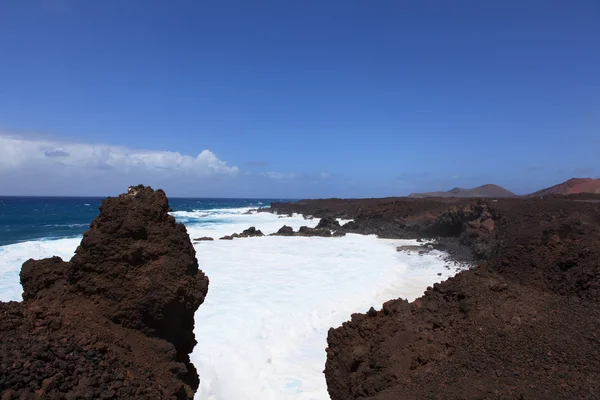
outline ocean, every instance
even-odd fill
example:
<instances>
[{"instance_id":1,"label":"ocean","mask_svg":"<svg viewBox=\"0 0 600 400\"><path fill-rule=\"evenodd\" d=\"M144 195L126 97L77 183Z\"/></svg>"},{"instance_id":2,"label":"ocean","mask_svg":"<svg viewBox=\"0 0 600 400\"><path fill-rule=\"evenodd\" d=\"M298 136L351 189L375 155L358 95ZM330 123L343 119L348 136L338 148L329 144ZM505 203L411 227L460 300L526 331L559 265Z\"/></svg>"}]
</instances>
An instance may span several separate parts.
<instances>
[{"instance_id":1,"label":"ocean","mask_svg":"<svg viewBox=\"0 0 600 400\"><path fill-rule=\"evenodd\" d=\"M325 400L329 399L323 374L327 331L349 319L352 313L365 312L372 306L379 310L384 301L400 297L412 300L422 295L426 288L455 274L457 270L448 267L443 254L436 251L423 255L396 252L396 246L417 244L409 240L394 240L351 234L338 238L304 237L259 237L221 241L217 238L254 226L266 234L275 232L285 224L297 229L302 225L315 226L318 220L306 220L302 215L282 216L251 211L282 199L173 199L169 200L174 218L185 224L191 238L210 236L216 240L195 243L199 265L211 281L205 303L197 310L195 332L198 343L191 356L202 381L195 399L210 400ZM84 232L98 212L102 198L0 197L0 301L21 300L22 289L19 282L19 271L24 260L58 255L67 261L72 256Z\"/></svg>"},{"instance_id":2,"label":"ocean","mask_svg":"<svg viewBox=\"0 0 600 400\"><path fill-rule=\"evenodd\" d=\"M48 239L54 239L80 236L89 226L90 222L98 215L98 209L104 197L0 197L0 246L32 240ZM169 202L172 209L176 212L195 212L204 210L210 213L210 217L192 214L187 218L182 215L178 218L181 222L190 223L214 224L227 222L225 213L220 213L220 210L266 207L273 201L287 201L280 199L214 199L170 198Z\"/></svg>"}]
</instances>

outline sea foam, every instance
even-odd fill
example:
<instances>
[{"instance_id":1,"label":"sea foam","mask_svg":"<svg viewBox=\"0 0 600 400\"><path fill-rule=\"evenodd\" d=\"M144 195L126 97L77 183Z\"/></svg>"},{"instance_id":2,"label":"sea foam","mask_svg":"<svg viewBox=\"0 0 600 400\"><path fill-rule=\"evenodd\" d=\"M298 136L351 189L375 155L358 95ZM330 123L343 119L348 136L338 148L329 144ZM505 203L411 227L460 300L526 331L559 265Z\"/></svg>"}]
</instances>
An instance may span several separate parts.
<instances>
[{"instance_id":1,"label":"sea foam","mask_svg":"<svg viewBox=\"0 0 600 400\"><path fill-rule=\"evenodd\" d=\"M22 301L22 288L20 284L19 274L23 263L31 258L38 259L56 256L68 261L73 255L75 250L81 241L81 237L52 240L40 240L23 242L4 246L0 246L0 301Z\"/></svg>"},{"instance_id":2,"label":"sea foam","mask_svg":"<svg viewBox=\"0 0 600 400\"><path fill-rule=\"evenodd\" d=\"M371 307L380 308L383 302L392 298L402 297L411 300L423 294L426 287L449 276L451 272L445 268L441 253L434 252L420 256L397 252L395 246L415 243L411 241L381 240L371 236L348 235L340 238L270 237L199 243L196 247L201 268L210 278L209 292L205 302L196 313L196 337L199 343L191 357L201 377L201 384L195 399L226 400L255 399L329 399L323 374L327 331L331 327L337 327L355 312L365 312Z\"/></svg>"}]
</instances>

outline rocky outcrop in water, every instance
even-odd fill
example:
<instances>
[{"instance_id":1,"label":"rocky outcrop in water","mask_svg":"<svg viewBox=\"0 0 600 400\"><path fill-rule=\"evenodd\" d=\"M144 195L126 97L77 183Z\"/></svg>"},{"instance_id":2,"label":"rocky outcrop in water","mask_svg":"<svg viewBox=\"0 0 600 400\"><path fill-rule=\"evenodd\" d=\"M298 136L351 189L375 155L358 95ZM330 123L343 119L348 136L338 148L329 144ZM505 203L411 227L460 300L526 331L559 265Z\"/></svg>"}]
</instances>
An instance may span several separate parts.
<instances>
[{"instance_id":1,"label":"rocky outcrop in water","mask_svg":"<svg viewBox=\"0 0 600 400\"><path fill-rule=\"evenodd\" d=\"M285 225L275 233L271 234L271 236L298 236L313 237L317 236L322 237L340 237L345 236L345 232L341 231L340 225L338 221L332 218L322 218L316 227L312 228L305 226L301 226L297 232L294 232L293 228Z\"/></svg>"},{"instance_id":2,"label":"rocky outcrop in water","mask_svg":"<svg viewBox=\"0 0 600 400\"><path fill-rule=\"evenodd\" d=\"M236 238L261 237L265 235L259 230L254 227L249 227L249 228L245 230L240 233L235 233L231 235L227 235L220 238L220 240L232 240Z\"/></svg>"},{"instance_id":3,"label":"rocky outcrop in water","mask_svg":"<svg viewBox=\"0 0 600 400\"><path fill-rule=\"evenodd\" d=\"M207 241L211 241L215 240L211 237L209 237L203 236L205 237L193 238L194 242Z\"/></svg>"},{"instance_id":4,"label":"rocky outcrop in water","mask_svg":"<svg viewBox=\"0 0 600 400\"><path fill-rule=\"evenodd\" d=\"M295 233L292 227L285 225L277 231L278 232L272 235L283 236L293 236Z\"/></svg>"},{"instance_id":5,"label":"rocky outcrop in water","mask_svg":"<svg viewBox=\"0 0 600 400\"><path fill-rule=\"evenodd\" d=\"M168 214L169 206L165 192L147 187L131 187L128 193L104 201L100 208L100 214L92 223L71 260L66 262L57 257L37 261L29 260L22 267L23 302L0 303L0 399L24 399L35 398L62 399L91 398L192 399L199 382L195 368L190 362L189 355L196 343L193 332L195 311L204 300L208 289L208 279L199 269L194 250L185 227Z\"/></svg>"}]
</instances>

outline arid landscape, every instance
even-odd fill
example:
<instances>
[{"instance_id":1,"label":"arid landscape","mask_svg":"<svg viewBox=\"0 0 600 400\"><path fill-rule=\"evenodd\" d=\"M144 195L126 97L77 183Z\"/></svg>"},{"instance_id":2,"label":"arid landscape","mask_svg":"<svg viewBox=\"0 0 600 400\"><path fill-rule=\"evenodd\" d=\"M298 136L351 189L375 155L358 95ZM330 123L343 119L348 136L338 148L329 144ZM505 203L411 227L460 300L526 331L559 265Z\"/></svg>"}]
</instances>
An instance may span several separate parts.
<instances>
[{"instance_id":1,"label":"arid landscape","mask_svg":"<svg viewBox=\"0 0 600 400\"><path fill-rule=\"evenodd\" d=\"M485 184L472 189L465 189L456 187L448 191L442 191L418 193L411 193L408 197L420 198L437 197L453 197L464 198L466 197L497 198L518 197L514 193L500 186L492 184ZM554 195L567 195L584 193L591 194L600 194L600 179L584 178L573 178L551 187L542 189L533 193L521 195L528 197Z\"/></svg>"}]
</instances>

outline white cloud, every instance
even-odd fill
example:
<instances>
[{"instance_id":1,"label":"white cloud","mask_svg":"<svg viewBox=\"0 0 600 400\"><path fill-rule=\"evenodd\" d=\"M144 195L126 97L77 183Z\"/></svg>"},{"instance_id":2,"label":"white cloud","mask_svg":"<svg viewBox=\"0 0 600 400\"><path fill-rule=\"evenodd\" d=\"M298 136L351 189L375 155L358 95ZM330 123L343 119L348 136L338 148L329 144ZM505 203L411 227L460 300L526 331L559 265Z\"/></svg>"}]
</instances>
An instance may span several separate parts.
<instances>
[{"instance_id":1,"label":"white cloud","mask_svg":"<svg viewBox=\"0 0 600 400\"><path fill-rule=\"evenodd\" d=\"M309 173L293 172L257 172L241 170L236 166L230 165L209 150L202 150L196 157L175 152L132 149L124 146L100 145L26 136L21 136L0 132L0 195L28 195L97 196L114 195L124 192L128 186L142 184L164 189L169 196L178 197L288 197L311 196L317 193L313 184L331 182L334 176L326 172Z\"/></svg>"},{"instance_id":2,"label":"white cloud","mask_svg":"<svg viewBox=\"0 0 600 400\"><path fill-rule=\"evenodd\" d=\"M79 143L68 143L56 141L24 138L7 136L0 136L0 172L16 171L23 168L34 169L57 168L70 171L74 174L85 173L100 173L113 170L123 173L161 174L170 176L187 175L206 177L217 175L236 175L239 171L238 167L228 165L209 150L202 150L196 158L176 152L141 150L135 150L121 146L99 145Z\"/></svg>"},{"instance_id":3,"label":"white cloud","mask_svg":"<svg viewBox=\"0 0 600 400\"><path fill-rule=\"evenodd\" d=\"M92 195L104 196L121 193L130 185L143 184L165 189L170 196L204 196L227 197L235 194L240 184L238 167L228 165L209 150L203 150L196 157L168 151L138 150L122 146L101 145L24 137L0 133L0 195L63 195L67 196Z\"/></svg>"}]
</instances>

